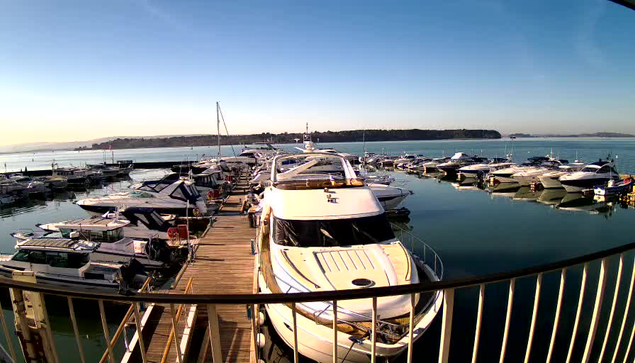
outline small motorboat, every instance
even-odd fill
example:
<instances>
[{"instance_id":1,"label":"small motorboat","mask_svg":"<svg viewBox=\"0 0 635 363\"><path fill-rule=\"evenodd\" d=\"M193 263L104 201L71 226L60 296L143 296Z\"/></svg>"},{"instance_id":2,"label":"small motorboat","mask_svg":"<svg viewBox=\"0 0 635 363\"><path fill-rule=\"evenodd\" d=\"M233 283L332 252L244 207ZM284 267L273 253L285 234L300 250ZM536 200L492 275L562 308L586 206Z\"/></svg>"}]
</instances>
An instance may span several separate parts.
<instances>
[{"instance_id":1,"label":"small motorboat","mask_svg":"<svg viewBox=\"0 0 635 363\"><path fill-rule=\"evenodd\" d=\"M618 181L614 180L609 180L605 186L598 186L594 187L594 194L600 196L614 196L619 195L626 194L630 193L633 189L633 180L629 177Z\"/></svg>"}]
</instances>

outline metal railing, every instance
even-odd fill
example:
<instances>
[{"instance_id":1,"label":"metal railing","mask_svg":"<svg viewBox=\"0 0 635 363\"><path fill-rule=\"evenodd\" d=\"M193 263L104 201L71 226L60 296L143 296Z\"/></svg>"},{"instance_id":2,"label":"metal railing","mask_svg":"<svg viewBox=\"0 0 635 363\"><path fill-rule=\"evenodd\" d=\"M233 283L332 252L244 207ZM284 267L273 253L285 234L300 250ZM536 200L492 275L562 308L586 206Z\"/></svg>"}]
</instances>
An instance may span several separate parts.
<instances>
[{"instance_id":1,"label":"metal railing","mask_svg":"<svg viewBox=\"0 0 635 363\"><path fill-rule=\"evenodd\" d=\"M104 339L107 343L106 359L112 362L118 361L113 341L118 335L111 336L106 320L105 301L129 304L136 321L137 334L141 337L142 324L139 303L174 304L196 304L207 309L210 318L206 329L215 362L221 360L219 329L216 306L226 304L253 305L272 304L290 304L292 308L294 358L298 358L297 317L296 304L319 301L333 301L333 339L337 342L338 302L354 299L370 299L372 306L370 343L372 361L376 361L377 327L378 322L377 309L378 297L420 294L426 292L444 291L444 298L438 349L438 362L449 362L454 328L460 328L462 332L458 339L467 331L474 330L474 337L469 346L455 345L462 354L469 349L472 362L476 362L480 354L483 325L490 316L485 313L485 290L500 283L507 287L504 322L500 330L503 336L495 350L499 362L504 362L510 353L524 352L522 361L542 361L538 354L544 355L547 362L560 361L565 356L567 361L627 362L633 355L632 345L635 333L631 303L635 279L635 242L583 256L515 271L452 280L386 287L288 294L245 294L239 295L211 294L176 294L140 292L129 296L95 291L82 291L0 278L0 287L64 297L67 301L78 351L82 361L88 361L81 347L81 337L74 313L73 303L78 299L98 301ZM478 299L475 325L467 324L465 319L454 320L455 306L463 306L464 302L456 305L454 301L472 290L478 286ZM533 298L529 323L521 329L514 329L514 316L528 299L515 300L519 293L521 279L523 284L532 279ZM557 274L558 280L556 307L546 314L545 307L540 305L546 290L545 279L548 274ZM13 359L18 359L19 350L11 344L10 328L2 315L2 329ZM413 342L411 338L404 350L409 362L413 361ZM572 277L580 265L582 269L579 291L576 279ZM411 328L416 315L412 302L408 318ZM141 360L145 362L144 346L141 338L136 349L140 349ZM333 343L333 362L339 361L338 345ZM512 349L510 345L512 335L518 335L522 329L524 338L514 340ZM52 360L59 361L59 355L52 343ZM252 327L258 323L257 310L251 315ZM572 293L577 297L574 305L566 296ZM543 330L541 336L536 337L539 322ZM612 294L606 295L607 286L612 287ZM490 359L492 352L492 342L488 346ZM630 278L624 279L622 275L630 272ZM409 328L408 336L413 337L413 331ZM494 330L495 326L489 325L488 331ZM255 336L252 345L259 341ZM433 334L433 329L425 334Z\"/></svg>"}]
</instances>

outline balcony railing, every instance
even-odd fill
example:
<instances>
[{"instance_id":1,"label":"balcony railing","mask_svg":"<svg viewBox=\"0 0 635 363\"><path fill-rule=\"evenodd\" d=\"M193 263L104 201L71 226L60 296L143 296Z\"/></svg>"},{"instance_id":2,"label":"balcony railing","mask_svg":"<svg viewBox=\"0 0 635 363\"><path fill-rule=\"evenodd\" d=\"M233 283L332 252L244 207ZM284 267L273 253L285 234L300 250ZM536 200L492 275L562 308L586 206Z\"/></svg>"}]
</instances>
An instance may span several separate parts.
<instances>
[{"instance_id":1,"label":"balcony railing","mask_svg":"<svg viewBox=\"0 0 635 363\"><path fill-rule=\"evenodd\" d=\"M375 308L379 297L416 294L443 291L444 297L438 346L430 356L437 356L439 362L448 362L453 347L463 355L470 351L471 362L477 362L484 325L488 325L488 332L499 328L502 338L496 347L488 346L488 356L494 350L500 363L504 362L510 351L510 336L515 333L514 314L531 317L521 330L523 338L514 340L514 357L520 353L523 361L561 361L560 357L566 357L565 361L627 362L633 355L632 346L635 333L631 303L635 278L634 243L557 262L519 270L482 276L398 286L307 293L226 295L221 293L212 295L191 293L177 294L139 292L129 296L91 291L83 291L0 278L0 287L63 297L67 302L78 353L82 362L90 361L82 350L82 335L79 331L73 303L78 299L97 301L107 349L102 360L117 361L123 357L114 348L117 340L123 337L119 329L111 338L104 303L108 301L129 305L130 309L125 318L134 320L136 332L125 344L124 355L135 349L139 350L140 360L147 362L143 334L139 334L144 325L140 309L140 304L195 305L205 308L209 315L206 341L216 362L224 359L220 350L218 320L215 313L217 305L230 304L246 305L256 312L255 306L266 304L299 304L318 301L329 301L335 308L339 301L354 299L369 299ZM504 324L487 324L490 315L484 314L486 288L501 284L506 288ZM464 306L469 299L463 301L460 296L472 293L476 287L478 291L474 326L463 320L454 321L455 306ZM541 301L546 289L544 282L547 275L559 278L555 308L551 312L539 311ZM20 361L20 348L11 343L11 328L2 313L0 323L7 353L14 361ZM531 306L530 311L519 312L516 307L520 279L526 288L526 280L532 280L533 300L522 299L520 305ZM370 342L375 353L377 319L377 309L373 309ZM251 313L250 317L254 334L253 345L258 343L254 333L259 323L257 313ZM63 361L54 344L50 345L52 356L47 361ZM178 352L183 334L174 331L172 343ZM413 344L411 339L405 354L408 362L413 361ZM571 276L580 266L582 270L579 289L578 279ZM572 292L576 295L575 304L565 304ZM336 348L332 350L333 362L341 361ZM458 328L461 333L452 345L453 332ZM410 323L414 318L414 304L411 304ZM49 329L55 330L48 320L45 307L44 312ZM435 334L436 329L430 329L424 336ZM179 314L177 309L173 321L174 327ZM369 361L374 362L378 358L371 354ZM179 352L178 361L184 361L184 356ZM297 334L294 343L297 360ZM607 286L612 287L611 294L606 294ZM430 340L426 338L426 348L430 349ZM333 329L335 342L337 338L337 329ZM188 286L196 286L195 279ZM472 333L474 339L466 339ZM293 308L294 324L296 312ZM292 328L297 333L295 323Z\"/></svg>"}]
</instances>

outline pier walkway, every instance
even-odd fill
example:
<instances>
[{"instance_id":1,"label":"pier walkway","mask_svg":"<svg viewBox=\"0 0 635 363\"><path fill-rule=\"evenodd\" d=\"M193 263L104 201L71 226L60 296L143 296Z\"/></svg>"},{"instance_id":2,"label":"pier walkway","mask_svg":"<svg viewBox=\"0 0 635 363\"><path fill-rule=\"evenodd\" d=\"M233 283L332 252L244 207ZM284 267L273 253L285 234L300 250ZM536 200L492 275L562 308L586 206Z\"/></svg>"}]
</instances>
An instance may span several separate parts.
<instances>
[{"instance_id":1,"label":"pier walkway","mask_svg":"<svg viewBox=\"0 0 635 363\"><path fill-rule=\"evenodd\" d=\"M247 215L242 213L242 204L246 195L247 183L246 178L241 178L234 189L221 206L212 226L199 241L193 262L186 266L173 289L168 293L181 294L187 293L206 294L250 294L254 292L254 267L255 259L251 249L251 241L255 236L255 229L249 227ZM245 305L217 305L216 310L220 332L220 342L223 362L242 362L255 361L252 342L253 334ZM212 362L212 351L207 333L208 311L204 306L194 306L184 305L178 312L179 306L173 306L176 312L177 333L181 354L185 356L187 361ZM171 306L154 305L155 311L144 326L147 358L148 362L179 362L174 341L171 337L173 316Z\"/></svg>"}]
</instances>

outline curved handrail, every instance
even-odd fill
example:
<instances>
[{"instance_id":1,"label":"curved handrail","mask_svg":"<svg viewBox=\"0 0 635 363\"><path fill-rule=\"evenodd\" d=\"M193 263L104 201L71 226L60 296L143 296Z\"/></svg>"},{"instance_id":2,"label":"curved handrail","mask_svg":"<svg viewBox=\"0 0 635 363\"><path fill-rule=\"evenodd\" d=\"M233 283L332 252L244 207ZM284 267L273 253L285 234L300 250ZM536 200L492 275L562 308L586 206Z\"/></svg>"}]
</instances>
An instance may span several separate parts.
<instances>
[{"instance_id":1,"label":"curved handrail","mask_svg":"<svg viewBox=\"0 0 635 363\"><path fill-rule=\"evenodd\" d=\"M557 270L605 258L635 249L635 242L616 247L564 260L511 271L466 278L442 281L384 287L303 293L281 294L193 294L185 296L166 293L133 293L125 295L103 292L95 292L64 288L59 288L33 283L15 281L5 278L0 278L0 287L21 289L53 295L68 296L76 298L96 299L125 302L170 303L203 304L266 304L334 300L344 300L401 295L467 287L516 279Z\"/></svg>"}]
</instances>

